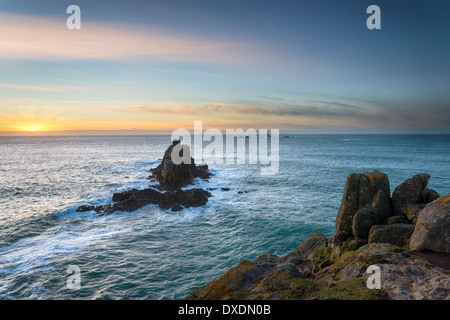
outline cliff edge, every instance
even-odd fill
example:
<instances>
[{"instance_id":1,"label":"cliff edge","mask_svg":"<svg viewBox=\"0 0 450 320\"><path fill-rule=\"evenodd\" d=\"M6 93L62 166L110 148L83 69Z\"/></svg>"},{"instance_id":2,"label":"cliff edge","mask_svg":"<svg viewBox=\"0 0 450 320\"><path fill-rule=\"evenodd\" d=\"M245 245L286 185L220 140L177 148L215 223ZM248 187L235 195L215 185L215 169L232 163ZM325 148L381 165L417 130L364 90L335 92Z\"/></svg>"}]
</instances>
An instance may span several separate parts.
<instances>
[{"instance_id":1,"label":"cliff edge","mask_svg":"<svg viewBox=\"0 0 450 320\"><path fill-rule=\"evenodd\" d=\"M230 269L218 278L194 290L184 299L215 300L223 299L252 300L277 299L350 299L437 300L450 299L450 194L440 197L436 191L427 188L430 175L421 173L410 178L397 187L390 196L388 175L378 171L349 174L346 181L342 202L336 218L334 237L328 238L317 231L305 239L291 252L281 257L267 253L261 255L252 261L244 260L238 265ZM379 269L379 288L369 289L368 281L372 274L373 266Z\"/></svg>"}]
</instances>

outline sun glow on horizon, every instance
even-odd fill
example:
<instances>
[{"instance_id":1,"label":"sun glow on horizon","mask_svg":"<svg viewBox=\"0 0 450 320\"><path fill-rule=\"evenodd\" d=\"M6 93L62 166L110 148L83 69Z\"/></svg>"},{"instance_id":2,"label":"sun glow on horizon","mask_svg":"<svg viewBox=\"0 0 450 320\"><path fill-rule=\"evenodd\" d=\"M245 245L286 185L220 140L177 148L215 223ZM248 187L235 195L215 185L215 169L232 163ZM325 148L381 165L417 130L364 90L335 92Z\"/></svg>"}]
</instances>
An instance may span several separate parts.
<instances>
[{"instance_id":1,"label":"sun glow on horizon","mask_svg":"<svg viewBox=\"0 0 450 320\"><path fill-rule=\"evenodd\" d=\"M49 131L49 126L45 124L39 123L24 123L17 126L14 131L27 132L36 132Z\"/></svg>"}]
</instances>

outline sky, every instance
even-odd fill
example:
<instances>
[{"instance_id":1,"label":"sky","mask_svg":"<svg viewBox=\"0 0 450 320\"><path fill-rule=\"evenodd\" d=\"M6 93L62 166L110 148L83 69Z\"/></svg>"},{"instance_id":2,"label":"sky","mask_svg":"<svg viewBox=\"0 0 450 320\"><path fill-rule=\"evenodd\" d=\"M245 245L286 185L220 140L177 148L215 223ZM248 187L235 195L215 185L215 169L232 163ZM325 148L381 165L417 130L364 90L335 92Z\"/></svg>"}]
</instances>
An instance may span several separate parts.
<instances>
[{"instance_id":1,"label":"sky","mask_svg":"<svg viewBox=\"0 0 450 320\"><path fill-rule=\"evenodd\" d=\"M279 129L283 132L312 133L450 133L450 1L414 1L343 0L337 1L196 0L124 1L46 0L0 0L0 134L27 133L31 134L74 133L117 130L133 133L169 131L179 128L193 129L194 121L202 121L204 129L249 128ZM81 30L69 30L65 24L68 18L67 7L74 4L81 8ZM366 22L370 15L366 11L371 4L379 5L381 12L381 29L368 30Z\"/></svg>"}]
</instances>

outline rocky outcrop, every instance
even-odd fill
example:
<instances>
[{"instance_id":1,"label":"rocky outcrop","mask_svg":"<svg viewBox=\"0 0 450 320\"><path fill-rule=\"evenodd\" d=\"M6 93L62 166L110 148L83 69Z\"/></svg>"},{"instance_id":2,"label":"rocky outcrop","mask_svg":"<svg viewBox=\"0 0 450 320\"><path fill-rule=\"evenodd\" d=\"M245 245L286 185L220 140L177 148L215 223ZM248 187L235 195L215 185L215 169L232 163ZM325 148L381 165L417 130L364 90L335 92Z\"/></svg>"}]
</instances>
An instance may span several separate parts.
<instances>
[{"instance_id":1,"label":"rocky outcrop","mask_svg":"<svg viewBox=\"0 0 450 320\"><path fill-rule=\"evenodd\" d=\"M187 190L181 190L181 188L193 183L193 179L199 177L205 179L211 176L207 166L196 166L192 157L190 165L182 163L178 165L172 163L171 156L173 148L180 143L175 140L170 147L166 150L161 164L157 168L151 169L159 183L151 188L140 190L135 189L127 190L113 194L112 199L114 203L96 206L87 205L79 206L76 211L79 212L94 211L99 215L107 215L117 211L128 212L134 211L144 206L151 204L156 204L163 209L170 209L173 211L179 211L185 208L202 206L206 204L211 193L199 188L195 188ZM159 189L160 191L154 190Z\"/></svg>"},{"instance_id":2,"label":"rocky outcrop","mask_svg":"<svg viewBox=\"0 0 450 320\"><path fill-rule=\"evenodd\" d=\"M384 221L391 215L389 180L387 175L378 171L373 172L353 173L348 175L345 186L343 198L336 218L335 229L335 234L333 240L333 244L339 244L349 237L353 236L367 238L371 227Z\"/></svg>"},{"instance_id":3,"label":"rocky outcrop","mask_svg":"<svg viewBox=\"0 0 450 320\"><path fill-rule=\"evenodd\" d=\"M215 280L192 291L185 299L346 299L388 299L401 300L428 299L435 300L450 299L450 194L431 202L419 213L416 225L401 212L394 216L390 216L391 210L387 176L379 172L348 175L343 198L335 224L336 234L330 239L317 231L301 242L293 251L282 257L269 254L264 254L252 261L245 260ZM436 194L433 190L424 188L429 178L425 175L419 175L396 190L397 203L423 203L435 198ZM379 289L369 289L367 285L371 266L378 267L381 273ZM412 189L420 191L417 198L412 197ZM410 195L401 195L402 189Z\"/></svg>"},{"instance_id":4,"label":"rocky outcrop","mask_svg":"<svg viewBox=\"0 0 450 320\"><path fill-rule=\"evenodd\" d=\"M345 184L343 198L336 218L335 227L335 232L333 240L334 244L338 244L345 240L349 237L353 235L353 228L352 230L354 216L359 207L359 185L361 177L361 174L357 173L350 173L347 177Z\"/></svg>"},{"instance_id":5,"label":"rocky outcrop","mask_svg":"<svg viewBox=\"0 0 450 320\"><path fill-rule=\"evenodd\" d=\"M395 189L392 195L392 199L394 214L399 215L403 215L415 222L420 211L424 208L426 204L439 198L439 194L435 191L427 188L426 187L430 178L428 174L421 173L423 174L418 174L406 180Z\"/></svg>"},{"instance_id":6,"label":"rocky outcrop","mask_svg":"<svg viewBox=\"0 0 450 320\"><path fill-rule=\"evenodd\" d=\"M174 191L193 183L193 179L198 177L203 179L207 179L211 176L207 165L196 165L194 159L190 155L190 150L187 146L181 145L179 140L174 140L171 146L167 149L161 162L157 167L151 170L152 174L148 179L156 179L159 183L158 188L162 190L169 190ZM190 159L189 163L185 163L175 164L172 160L172 154L177 147L181 147L179 153L180 157L183 157L183 152L188 152L186 158Z\"/></svg>"},{"instance_id":7,"label":"rocky outcrop","mask_svg":"<svg viewBox=\"0 0 450 320\"><path fill-rule=\"evenodd\" d=\"M294 252L282 257L264 254L252 261L244 260L237 266L232 268L217 279L192 291L185 299L210 300L227 299L250 300L299 299L306 300L365 299L372 300L387 299L400 300L433 299L437 300L450 299L450 276L446 270L437 266L401 247L385 244L369 244L355 250L347 245L341 246L342 252L339 257L331 258L331 251L329 247L320 249L314 252L314 261L307 261L299 259L294 263L287 260L298 253ZM381 289L369 289L366 284L370 274L365 273L372 264L379 267L382 275L381 280Z\"/></svg>"},{"instance_id":8,"label":"rocky outcrop","mask_svg":"<svg viewBox=\"0 0 450 320\"><path fill-rule=\"evenodd\" d=\"M196 207L204 205L208 202L208 197L210 197L211 193L202 189L198 188L186 190L179 190L175 192L166 192L162 194L159 200L159 206L163 209L170 209L173 211L178 211L183 208Z\"/></svg>"},{"instance_id":9,"label":"rocky outcrop","mask_svg":"<svg viewBox=\"0 0 450 320\"><path fill-rule=\"evenodd\" d=\"M303 278L302 267L307 269L314 267L308 261L298 260L296 264L289 262L287 257L280 257L270 254L263 254L252 261L244 260L237 266L230 269L220 277L209 284L193 291L186 299L210 300L231 299L246 299L250 298L255 299L280 299L284 297L277 290L284 287L288 288L292 286L293 279Z\"/></svg>"},{"instance_id":10,"label":"rocky outcrop","mask_svg":"<svg viewBox=\"0 0 450 320\"><path fill-rule=\"evenodd\" d=\"M306 239L302 241L299 245L299 246L293 251L298 253L302 259L307 260L311 260L312 258L312 254L316 251L318 250L326 247L328 243L328 240L326 236L318 232L315 232L310 236Z\"/></svg>"},{"instance_id":11,"label":"rocky outcrop","mask_svg":"<svg viewBox=\"0 0 450 320\"><path fill-rule=\"evenodd\" d=\"M419 214L415 228L411 238L410 245L411 250L430 250L438 252L450 253L450 193L428 204Z\"/></svg>"},{"instance_id":12,"label":"rocky outcrop","mask_svg":"<svg viewBox=\"0 0 450 320\"><path fill-rule=\"evenodd\" d=\"M81 212L94 210L98 215L107 215L113 213L117 211L127 212L131 212L136 210L144 206L151 204L158 204L161 193L155 190L151 189L146 189L142 190L132 189L133 190L124 191L119 193L115 193L112 198L116 203L109 204L96 206L82 206L78 207L77 212Z\"/></svg>"},{"instance_id":13,"label":"rocky outcrop","mask_svg":"<svg viewBox=\"0 0 450 320\"><path fill-rule=\"evenodd\" d=\"M419 214L429 202L438 198L439 196L437 192L426 187L430 178L428 174L418 174L408 179L395 188L391 200L389 190L389 180L386 174L377 171L372 172L352 173L348 175L344 191L343 199L336 218L335 229L335 233L333 239L333 244L338 245L350 237L354 236L364 239L368 239L370 230L373 226L385 224L411 223L415 223ZM393 238L393 242L397 243Z\"/></svg>"}]
</instances>

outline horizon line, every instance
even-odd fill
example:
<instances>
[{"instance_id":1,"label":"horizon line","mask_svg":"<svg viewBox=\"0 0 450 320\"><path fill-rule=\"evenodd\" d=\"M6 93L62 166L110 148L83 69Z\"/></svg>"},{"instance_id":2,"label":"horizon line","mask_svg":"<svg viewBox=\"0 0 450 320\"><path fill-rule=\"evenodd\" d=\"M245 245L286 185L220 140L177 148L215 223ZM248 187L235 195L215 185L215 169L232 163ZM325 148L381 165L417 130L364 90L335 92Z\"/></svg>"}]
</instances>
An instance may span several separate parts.
<instances>
[{"instance_id":1,"label":"horizon line","mask_svg":"<svg viewBox=\"0 0 450 320\"><path fill-rule=\"evenodd\" d=\"M174 130L150 130L152 129L145 130L129 129L121 130L123 129L115 130L97 129L95 130L66 130L44 131L37 131L33 132L27 131L0 131L0 137L17 137L22 136L33 137L56 136L97 136L101 135L108 136L108 135L113 136L128 135L132 136L147 135L171 135ZM450 135L450 133L440 133L426 132L422 133L404 132L328 132L323 131L313 132L306 132L299 130L280 130L279 136L286 135ZM242 129L244 128L229 128L234 130L241 129L245 131L252 128ZM193 131L193 129L188 129L188 131ZM225 132L225 129L219 131ZM202 135L205 130L202 130ZM271 128L266 130L272 130Z\"/></svg>"}]
</instances>

